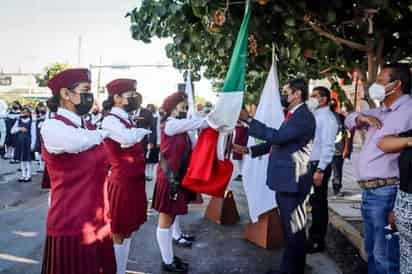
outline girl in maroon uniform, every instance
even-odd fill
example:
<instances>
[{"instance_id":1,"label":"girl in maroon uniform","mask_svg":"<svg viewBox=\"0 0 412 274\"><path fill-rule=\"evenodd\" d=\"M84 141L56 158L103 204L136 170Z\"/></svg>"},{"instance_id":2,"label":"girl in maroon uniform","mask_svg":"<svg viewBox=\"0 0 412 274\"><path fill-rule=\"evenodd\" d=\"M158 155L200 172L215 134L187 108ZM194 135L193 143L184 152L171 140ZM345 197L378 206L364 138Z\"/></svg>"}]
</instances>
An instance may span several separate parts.
<instances>
[{"instance_id":1,"label":"girl in maroon uniform","mask_svg":"<svg viewBox=\"0 0 412 274\"><path fill-rule=\"evenodd\" d=\"M105 146L111 166L108 181L109 217L110 217L117 265L117 274L125 274L127 262L130 246L130 239L133 232L138 230L141 225L146 221L147 203L145 188L145 157L143 148L140 142L151 131L141 128L136 128L129 118L129 113L137 109L140 104L136 90L136 81L131 79L117 79L110 82L107 86L109 97L107 101L111 109L106 115L102 123L102 129L109 133L108 137L105 141Z\"/></svg>"},{"instance_id":2,"label":"girl in maroon uniform","mask_svg":"<svg viewBox=\"0 0 412 274\"><path fill-rule=\"evenodd\" d=\"M52 112L56 112L53 118L46 120L41 130L42 146L42 156L46 164L52 192L51 203L47 219L47 230L42 269L42 274L116 274L116 266L109 221L106 215L105 204L105 182L109 165L103 145L103 141L106 135L103 131L96 130L87 126L81 117L90 110L93 103L93 96L90 90L90 72L86 69L70 69L59 73L50 80L48 84L54 96L48 101Z\"/></svg>"},{"instance_id":3,"label":"girl in maroon uniform","mask_svg":"<svg viewBox=\"0 0 412 274\"><path fill-rule=\"evenodd\" d=\"M161 123L160 161L157 171L157 176L152 205L154 209L159 212L159 221L157 231L157 239L163 260L162 267L164 271L172 272L183 273L188 271L188 265L177 257L173 255L173 248L172 225L177 215L187 214L188 195L188 191L179 185L186 171L191 151L191 141L188 132L198 129L207 125L205 118L195 117L186 120L186 115L187 106L186 97L184 92L177 92L166 98L162 106L165 115ZM189 237L184 241L191 241Z\"/></svg>"}]
</instances>

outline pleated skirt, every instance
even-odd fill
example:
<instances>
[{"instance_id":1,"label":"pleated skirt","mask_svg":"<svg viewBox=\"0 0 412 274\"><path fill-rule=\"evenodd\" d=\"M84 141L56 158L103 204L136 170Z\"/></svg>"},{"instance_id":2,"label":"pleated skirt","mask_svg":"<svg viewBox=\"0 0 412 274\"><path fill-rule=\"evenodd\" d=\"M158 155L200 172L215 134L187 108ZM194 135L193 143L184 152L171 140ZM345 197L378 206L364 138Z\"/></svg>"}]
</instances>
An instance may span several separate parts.
<instances>
[{"instance_id":1,"label":"pleated skirt","mask_svg":"<svg viewBox=\"0 0 412 274\"><path fill-rule=\"evenodd\" d=\"M111 230L113 234L129 235L133 232L139 229L140 226L146 222L147 218L147 201L144 178L142 182L128 182L124 184L119 183L115 183L109 180L108 185L109 215L111 223Z\"/></svg>"},{"instance_id":2,"label":"pleated skirt","mask_svg":"<svg viewBox=\"0 0 412 274\"><path fill-rule=\"evenodd\" d=\"M112 239L109 237L104 238L103 240L97 241L92 244L86 244L82 243L82 236L47 236L45 243L42 270L42 274L116 274L116 265Z\"/></svg>"}]
</instances>

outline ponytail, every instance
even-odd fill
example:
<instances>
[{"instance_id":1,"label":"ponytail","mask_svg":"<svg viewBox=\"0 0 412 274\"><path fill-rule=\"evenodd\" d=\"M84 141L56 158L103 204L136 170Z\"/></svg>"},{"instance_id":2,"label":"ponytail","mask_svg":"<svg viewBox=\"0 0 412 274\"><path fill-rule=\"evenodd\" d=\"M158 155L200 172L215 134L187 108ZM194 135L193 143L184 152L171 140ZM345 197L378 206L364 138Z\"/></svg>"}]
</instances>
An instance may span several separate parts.
<instances>
[{"instance_id":1,"label":"ponytail","mask_svg":"<svg viewBox=\"0 0 412 274\"><path fill-rule=\"evenodd\" d=\"M60 95L55 95L53 96L47 100L47 107L49 108L50 112L57 112L57 110L60 105Z\"/></svg>"}]
</instances>

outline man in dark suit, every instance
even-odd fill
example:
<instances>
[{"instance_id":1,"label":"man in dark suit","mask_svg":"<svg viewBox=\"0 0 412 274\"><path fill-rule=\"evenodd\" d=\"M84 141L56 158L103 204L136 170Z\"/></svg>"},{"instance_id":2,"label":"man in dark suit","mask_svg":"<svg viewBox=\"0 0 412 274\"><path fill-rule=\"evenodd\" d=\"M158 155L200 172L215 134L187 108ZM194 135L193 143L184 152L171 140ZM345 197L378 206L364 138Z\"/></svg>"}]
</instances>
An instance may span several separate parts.
<instances>
[{"instance_id":1,"label":"man in dark suit","mask_svg":"<svg viewBox=\"0 0 412 274\"><path fill-rule=\"evenodd\" d=\"M156 128L153 128L154 123L153 118L154 120L153 114L148 110L142 107L141 108L142 100L142 95L139 93L137 93L138 104L138 108L133 114L132 112L131 118L135 123L138 128L144 128L152 131L152 132L156 131ZM146 135L141 142L142 145L146 156L146 154L148 150L148 147L153 147L154 144L151 141L147 135Z\"/></svg>"},{"instance_id":2,"label":"man in dark suit","mask_svg":"<svg viewBox=\"0 0 412 274\"><path fill-rule=\"evenodd\" d=\"M282 105L288 109L285 120L278 130L266 126L262 123L248 116L247 112L243 111L239 117L249 125L248 135L266 142L250 148L234 146L234 150L243 153L251 153L253 158L270 152L270 157L268 165L267 184L269 188L275 191L282 222L285 244L285 248L280 271L272 271L267 273L292 274L304 274L306 259L305 247L306 205L312 185L311 173L309 165L316 125L314 117L304 102L308 99L308 87L303 79L296 79L291 81L285 86Z\"/></svg>"}]
</instances>

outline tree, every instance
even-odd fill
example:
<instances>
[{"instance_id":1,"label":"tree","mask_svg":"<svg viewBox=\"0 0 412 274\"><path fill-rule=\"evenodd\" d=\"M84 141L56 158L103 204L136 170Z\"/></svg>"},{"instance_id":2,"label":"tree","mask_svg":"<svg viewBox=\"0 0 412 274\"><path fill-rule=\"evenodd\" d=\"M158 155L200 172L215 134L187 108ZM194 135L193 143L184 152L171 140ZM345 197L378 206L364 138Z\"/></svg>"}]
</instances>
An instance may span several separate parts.
<instances>
[{"instance_id":1,"label":"tree","mask_svg":"<svg viewBox=\"0 0 412 274\"><path fill-rule=\"evenodd\" d=\"M247 100L256 102L271 64L273 46L279 59L278 64L281 81L293 76L301 76L314 79L323 77L322 71L345 74L355 69L363 71L363 78L367 84L374 82L379 67L385 63L402 60L412 63L412 5L405 1L375 0L298 0L294 1L280 0L253 0L253 14L250 24L249 51L249 59L247 81ZM187 69L190 64L195 73L193 79L199 79L200 68L204 68L203 76L214 80L217 87L225 76L234 43L235 37L244 13L244 1L208 0L184 0L180 1L164 0L153 1L143 0L142 5L127 14L131 21L131 32L134 39L149 43L153 37L173 39L164 49L177 69Z\"/></svg>"},{"instance_id":2,"label":"tree","mask_svg":"<svg viewBox=\"0 0 412 274\"><path fill-rule=\"evenodd\" d=\"M60 72L66 69L70 68L70 65L65 63L54 63L50 65L49 65L44 68L44 74L35 75L37 84L42 87L47 86L47 82L55 75Z\"/></svg>"}]
</instances>

